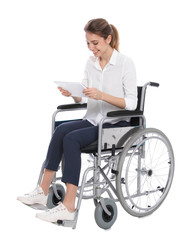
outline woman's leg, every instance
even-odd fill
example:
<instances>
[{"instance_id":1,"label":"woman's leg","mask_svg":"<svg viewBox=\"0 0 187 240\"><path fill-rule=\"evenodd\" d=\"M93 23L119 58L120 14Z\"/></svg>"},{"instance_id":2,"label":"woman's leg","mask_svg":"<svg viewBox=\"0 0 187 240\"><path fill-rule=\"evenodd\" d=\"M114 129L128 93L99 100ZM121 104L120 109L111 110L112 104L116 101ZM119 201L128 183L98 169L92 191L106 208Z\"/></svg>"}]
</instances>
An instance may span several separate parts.
<instances>
[{"instance_id":1,"label":"woman's leg","mask_svg":"<svg viewBox=\"0 0 187 240\"><path fill-rule=\"evenodd\" d=\"M98 136L98 127L96 126L92 126L92 127L76 130L71 132L65 136L64 141L63 147L64 149L64 157L65 161L64 170L62 178L62 181L66 183L67 188L65 198L63 202L63 203L67 208L70 212L75 211L75 204L78 184L81 166L81 148L82 148L90 144L96 140Z\"/></svg>"},{"instance_id":2,"label":"woman's leg","mask_svg":"<svg viewBox=\"0 0 187 240\"><path fill-rule=\"evenodd\" d=\"M88 127L93 126L91 123L86 120L82 120L78 121L73 121L64 123L58 126L55 130L51 139L48 150L45 163L44 168L55 171L57 171L63 154L63 141L65 136L72 131L79 129Z\"/></svg>"},{"instance_id":3,"label":"woman's leg","mask_svg":"<svg viewBox=\"0 0 187 240\"><path fill-rule=\"evenodd\" d=\"M76 210L75 207L75 203L77 191L77 186L74 185L70 183L68 183L66 184L67 190L66 188L66 193L63 203L65 205L69 212L74 212Z\"/></svg>"},{"instance_id":4,"label":"woman's leg","mask_svg":"<svg viewBox=\"0 0 187 240\"><path fill-rule=\"evenodd\" d=\"M62 158L63 150L63 142L65 135L74 130L88 127L93 126L93 125L86 120L81 120L79 121L75 121L64 123L58 126L54 132L50 143L49 146L45 163L44 168L44 172L42 180L40 185L43 190L45 195L47 195L49 190L49 187L56 171L58 170L59 165Z\"/></svg>"},{"instance_id":5,"label":"woman's leg","mask_svg":"<svg viewBox=\"0 0 187 240\"><path fill-rule=\"evenodd\" d=\"M77 191L77 186L74 185L70 183L67 183L66 186L66 192L65 197L63 203L67 208L70 212L74 212L75 210L75 203ZM55 171L50 171L52 170L45 169L41 185L40 185L43 190L44 194L47 195L48 195L49 191L49 187L51 183L55 173Z\"/></svg>"},{"instance_id":6,"label":"woman's leg","mask_svg":"<svg viewBox=\"0 0 187 240\"><path fill-rule=\"evenodd\" d=\"M88 145L97 139L98 133L98 127L93 125L89 123L86 128L80 128L70 132L65 135L63 139L63 146L60 146L64 149L63 151L65 160L65 164L64 171L62 179L66 184L66 194L63 203L65 205L69 212L74 212L75 210L75 205L77 190L78 183L80 171L81 159L81 148L86 146ZM55 171L47 169L45 169L44 172L43 178L41 184L41 186L45 194L48 194L49 187L54 176L55 172ZM70 168L73 171L69 171Z\"/></svg>"},{"instance_id":7,"label":"woman's leg","mask_svg":"<svg viewBox=\"0 0 187 240\"><path fill-rule=\"evenodd\" d=\"M64 152L64 157L65 161L63 174L62 178L62 182L69 183L74 184L72 185L78 186L81 166L81 148L85 147L95 141L98 137L98 126L93 126L92 124L92 127L90 127L82 129L75 130L67 134L64 138L63 144Z\"/></svg>"},{"instance_id":8,"label":"woman's leg","mask_svg":"<svg viewBox=\"0 0 187 240\"><path fill-rule=\"evenodd\" d=\"M56 172L48 169L44 169L44 172L42 180L40 186L42 189L45 195L48 195L49 191L49 188L55 173Z\"/></svg>"}]
</instances>

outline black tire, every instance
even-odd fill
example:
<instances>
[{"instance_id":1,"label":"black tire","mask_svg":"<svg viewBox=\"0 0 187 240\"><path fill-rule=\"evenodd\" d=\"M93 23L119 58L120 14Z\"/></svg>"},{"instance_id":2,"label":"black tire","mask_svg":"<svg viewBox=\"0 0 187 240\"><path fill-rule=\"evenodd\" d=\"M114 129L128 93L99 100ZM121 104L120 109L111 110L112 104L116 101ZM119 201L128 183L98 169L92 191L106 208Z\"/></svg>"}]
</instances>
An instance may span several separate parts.
<instances>
[{"instance_id":1,"label":"black tire","mask_svg":"<svg viewBox=\"0 0 187 240\"><path fill-rule=\"evenodd\" d=\"M106 213L103 209L101 204L99 202L97 205L95 209L95 220L98 226L103 229L107 229L111 228L115 221L116 221L117 215L117 207L114 201L110 199L106 198L105 197L104 201L108 210L109 210L111 214L110 216L106 214Z\"/></svg>"}]
</instances>

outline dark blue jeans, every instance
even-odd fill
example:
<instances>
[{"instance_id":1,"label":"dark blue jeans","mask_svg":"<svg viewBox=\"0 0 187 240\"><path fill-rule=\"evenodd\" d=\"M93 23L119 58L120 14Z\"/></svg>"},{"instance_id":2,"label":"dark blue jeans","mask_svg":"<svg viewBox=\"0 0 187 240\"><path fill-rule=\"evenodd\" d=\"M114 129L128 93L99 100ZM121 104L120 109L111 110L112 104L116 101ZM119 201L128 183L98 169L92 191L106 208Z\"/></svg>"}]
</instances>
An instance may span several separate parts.
<instances>
[{"instance_id":1,"label":"dark blue jeans","mask_svg":"<svg viewBox=\"0 0 187 240\"><path fill-rule=\"evenodd\" d=\"M53 134L49 147L44 167L50 170L57 171L63 154L64 154L65 163L64 168L62 179L63 182L72 184L78 186L81 166L81 148L85 147L97 140L98 136L98 126L93 125L89 121L85 120L78 120L80 121L75 121L63 123L56 128ZM103 127L106 128L124 126L128 126L130 125L127 121L123 121L113 125L106 122Z\"/></svg>"}]
</instances>

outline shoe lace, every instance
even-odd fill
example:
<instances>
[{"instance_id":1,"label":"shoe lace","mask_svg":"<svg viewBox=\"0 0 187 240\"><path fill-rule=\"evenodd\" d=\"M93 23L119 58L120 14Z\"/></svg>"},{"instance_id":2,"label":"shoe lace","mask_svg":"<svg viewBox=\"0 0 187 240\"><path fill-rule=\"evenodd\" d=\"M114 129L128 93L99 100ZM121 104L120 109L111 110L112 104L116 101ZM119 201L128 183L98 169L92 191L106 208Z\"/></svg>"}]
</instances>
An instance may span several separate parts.
<instances>
[{"instance_id":1,"label":"shoe lace","mask_svg":"<svg viewBox=\"0 0 187 240\"><path fill-rule=\"evenodd\" d=\"M40 194L44 194L40 191L39 192L38 186L35 190L34 188L34 191L25 195L29 196L28 197L32 198Z\"/></svg>"},{"instance_id":2,"label":"shoe lace","mask_svg":"<svg viewBox=\"0 0 187 240\"><path fill-rule=\"evenodd\" d=\"M60 202L57 204L59 205L51 209L50 209L46 211L50 214L53 214L57 212L62 211L66 209L62 203Z\"/></svg>"}]
</instances>

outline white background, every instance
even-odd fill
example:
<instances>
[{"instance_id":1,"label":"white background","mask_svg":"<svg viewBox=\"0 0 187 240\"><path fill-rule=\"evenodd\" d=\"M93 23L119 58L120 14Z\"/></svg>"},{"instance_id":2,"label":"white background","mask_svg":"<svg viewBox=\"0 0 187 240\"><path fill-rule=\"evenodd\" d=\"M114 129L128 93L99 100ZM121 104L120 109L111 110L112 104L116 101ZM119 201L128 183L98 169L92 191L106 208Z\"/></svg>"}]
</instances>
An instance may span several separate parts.
<instances>
[{"instance_id":1,"label":"white background","mask_svg":"<svg viewBox=\"0 0 187 240\"><path fill-rule=\"evenodd\" d=\"M0 151L1 187L0 220L1 236L5 239L12 237L19 239L65 239L90 238L111 239L118 238L143 239L147 238L154 239L177 238L179 234L185 238L186 216L186 172L187 166L185 137L186 133L186 119L185 115L186 105L186 84L187 74L186 69L187 43L186 27L187 20L185 0L102 0L70 0L66 1L32 0L0 0L0 108L1 112ZM47 149L51 134L51 116L58 105L72 102L72 100L61 96L53 81L81 81L86 61L90 54L87 48L83 29L88 20L102 16L118 28L120 35L120 52L131 57L136 65L138 86L150 81L160 82L159 89L148 87L147 92L145 115L147 120L147 127L154 127L160 129L169 137L175 153L176 167L174 181L170 192L164 203L152 216L141 219L134 218L127 214L118 203L118 218L112 229L105 231L98 228L94 219L94 205L92 200L83 201L76 230L69 228L62 228L36 219L34 210L23 205L16 200L17 196L32 190L35 186L42 162L45 158Z\"/></svg>"}]
</instances>

